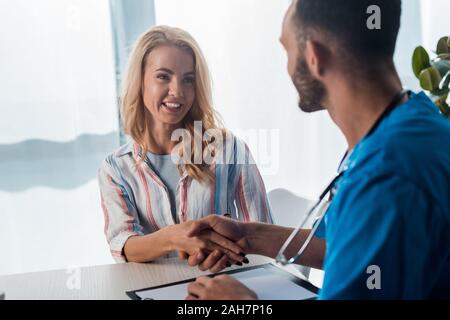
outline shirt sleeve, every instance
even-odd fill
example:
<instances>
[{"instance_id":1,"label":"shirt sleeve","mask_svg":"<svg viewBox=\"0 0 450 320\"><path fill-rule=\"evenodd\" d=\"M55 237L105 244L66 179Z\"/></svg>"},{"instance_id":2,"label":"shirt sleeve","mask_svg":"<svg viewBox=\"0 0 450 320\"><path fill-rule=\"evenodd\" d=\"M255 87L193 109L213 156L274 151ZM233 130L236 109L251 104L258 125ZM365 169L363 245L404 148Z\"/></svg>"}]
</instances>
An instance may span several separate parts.
<instances>
[{"instance_id":1,"label":"shirt sleeve","mask_svg":"<svg viewBox=\"0 0 450 320\"><path fill-rule=\"evenodd\" d=\"M267 223L273 223L270 207L264 183L262 179L261 175L249 149L245 143L236 139L235 147L236 163L233 174L232 174L235 187L235 202L239 220L244 221L255 221Z\"/></svg>"},{"instance_id":2,"label":"shirt sleeve","mask_svg":"<svg viewBox=\"0 0 450 320\"><path fill-rule=\"evenodd\" d=\"M110 247L110 251L116 262L127 262L123 250L125 243L130 236L143 235L142 230L135 207L132 203L120 176L112 167L109 161L105 160L98 172L98 180L100 189L101 203L104 215L104 232L108 243Z\"/></svg>"},{"instance_id":3,"label":"shirt sleeve","mask_svg":"<svg viewBox=\"0 0 450 320\"><path fill-rule=\"evenodd\" d=\"M342 184L335 198L332 211L327 222L327 252L325 260L325 275L323 287L319 295L319 299L421 299L429 293L433 272L437 273L437 265L432 262L434 257L441 255L438 248L439 226L430 196L412 182L392 174L358 179L358 181L347 181Z\"/></svg>"}]
</instances>

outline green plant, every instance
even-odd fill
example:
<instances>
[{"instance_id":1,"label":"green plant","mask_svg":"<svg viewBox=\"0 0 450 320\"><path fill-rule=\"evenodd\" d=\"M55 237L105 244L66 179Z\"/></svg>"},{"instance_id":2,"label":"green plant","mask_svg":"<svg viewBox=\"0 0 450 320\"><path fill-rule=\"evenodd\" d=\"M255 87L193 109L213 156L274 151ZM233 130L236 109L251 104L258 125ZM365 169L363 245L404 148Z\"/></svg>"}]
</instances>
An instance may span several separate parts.
<instances>
[{"instance_id":1,"label":"green plant","mask_svg":"<svg viewBox=\"0 0 450 320\"><path fill-rule=\"evenodd\" d=\"M426 50L421 46L417 47L414 51L412 59L412 65L414 74L419 80L422 88L430 93L430 96L439 109L445 117L450 120L450 108L449 104L450 97L449 93L450 89L450 37L443 37L437 42L436 57L431 60Z\"/></svg>"}]
</instances>

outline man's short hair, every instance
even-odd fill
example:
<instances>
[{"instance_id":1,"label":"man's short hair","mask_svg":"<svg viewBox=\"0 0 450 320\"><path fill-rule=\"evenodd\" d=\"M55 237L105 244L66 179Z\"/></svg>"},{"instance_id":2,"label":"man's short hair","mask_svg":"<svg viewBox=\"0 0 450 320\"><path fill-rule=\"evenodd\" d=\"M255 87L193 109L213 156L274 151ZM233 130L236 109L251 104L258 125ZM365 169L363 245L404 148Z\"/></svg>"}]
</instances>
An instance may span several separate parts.
<instances>
[{"instance_id":1,"label":"man's short hair","mask_svg":"<svg viewBox=\"0 0 450 320\"><path fill-rule=\"evenodd\" d=\"M355 59L356 64L363 62L369 63L391 61L394 54L396 42L400 26L401 6L401 0L298 0L295 9L294 19L300 35L305 35L311 32L316 32L325 36L337 44L338 48L344 50L341 54L346 54ZM367 22L371 15L368 11L368 7L375 5L380 9L380 29L370 29Z\"/></svg>"}]
</instances>

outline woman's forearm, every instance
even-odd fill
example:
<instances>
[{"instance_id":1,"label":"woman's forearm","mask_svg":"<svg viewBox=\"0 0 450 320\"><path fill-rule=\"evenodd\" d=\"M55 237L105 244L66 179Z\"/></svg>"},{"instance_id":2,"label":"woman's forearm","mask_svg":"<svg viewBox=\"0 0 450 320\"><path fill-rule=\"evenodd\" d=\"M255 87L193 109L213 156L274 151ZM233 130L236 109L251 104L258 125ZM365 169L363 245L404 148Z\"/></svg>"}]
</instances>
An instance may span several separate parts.
<instances>
[{"instance_id":1,"label":"woman's forearm","mask_svg":"<svg viewBox=\"0 0 450 320\"><path fill-rule=\"evenodd\" d=\"M126 258L128 262L147 262L152 261L162 256L169 254L174 249L171 240L171 232L170 227L167 227L147 235L141 236L134 236L129 238L126 242L124 246L124 253Z\"/></svg>"},{"instance_id":2,"label":"woman's forearm","mask_svg":"<svg viewBox=\"0 0 450 320\"><path fill-rule=\"evenodd\" d=\"M294 229L270 224L254 223L247 223L244 228L245 228L246 239L249 245L250 253L262 255L273 258L275 258L281 247L285 242L293 230ZM303 265L316 268L322 268L323 260L325 253L325 241L314 237L313 238L297 263ZM310 230L301 230L290 246L288 247L287 256L291 257L296 254L310 233Z\"/></svg>"}]
</instances>

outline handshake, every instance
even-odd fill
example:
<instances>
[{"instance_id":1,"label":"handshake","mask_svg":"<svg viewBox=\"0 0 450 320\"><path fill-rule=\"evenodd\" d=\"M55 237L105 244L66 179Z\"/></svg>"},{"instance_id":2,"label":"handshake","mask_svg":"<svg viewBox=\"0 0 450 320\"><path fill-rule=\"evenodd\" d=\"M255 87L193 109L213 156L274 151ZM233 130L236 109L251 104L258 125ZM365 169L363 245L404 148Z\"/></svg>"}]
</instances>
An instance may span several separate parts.
<instances>
[{"instance_id":1,"label":"handshake","mask_svg":"<svg viewBox=\"0 0 450 320\"><path fill-rule=\"evenodd\" d=\"M209 270L215 273L220 271L235 264L240 266L250 263L245 254L251 253L251 248L247 232L248 227L251 223L245 223L234 220L230 218L226 215L223 217L215 215L210 215L202 219L187 222L182 225L184 237L178 238L179 241L184 242L177 245L180 259L187 260L190 266L196 266L203 271Z\"/></svg>"},{"instance_id":2,"label":"handshake","mask_svg":"<svg viewBox=\"0 0 450 320\"><path fill-rule=\"evenodd\" d=\"M189 265L198 266L201 271L209 270L215 273L234 264L240 265L250 262L245 258L245 254L257 254L275 258L281 247L292 233L293 229L276 225L257 222L241 222L225 217L210 215L199 220L191 221L178 226L185 229L185 245L189 243L195 246L186 247L186 250L178 249L180 257L188 260ZM187 299L228 300L244 300L257 299L256 293L251 290L234 278L228 275L220 275L213 278L207 277L200 277L195 281L189 284L187 290ZM313 237L310 244L306 244L306 249L302 257L297 263L316 268L322 268L326 247L325 240ZM311 236L311 230L303 229L292 239L291 244L287 246L285 254L292 258Z\"/></svg>"},{"instance_id":3,"label":"handshake","mask_svg":"<svg viewBox=\"0 0 450 320\"><path fill-rule=\"evenodd\" d=\"M188 261L189 266L196 266L203 271L209 270L216 273L234 264L239 265L249 263L246 254L256 254L274 258L282 245L292 232L291 228L258 222L242 222L226 217L211 214L204 218L166 227L152 234L140 237L131 237L125 245L128 261L133 260L137 262L148 261L157 256L157 252L149 256L149 248L166 254L177 250L180 258ZM213 278L201 277L189 284L187 299L256 299L256 294L232 277L224 274ZM306 254L310 258L302 260L307 264L311 262L310 266L321 265L325 248L321 240L316 240ZM294 242L294 247L299 247L308 236L310 231L304 230L299 235ZM141 255L133 256L133 253L141 251ZM137 244L141 240L141 245Z\"/></svg>"},{"instance_id":4,"label":"handshake","mask_svg":"<svg viewBox=\"0 0 450 320\"><path fill-rule=\"evenodd\" d=\"M179 251L180 258L188 260L189 265L194 266L198 266L201 271L209 270L213 272L217 272L234 264L241 265L250 261L244 255L248 253L259 253L254 246L260 237L255 236L253 228L263 225L259 223L246 223L237 221L227 217L220 217L216 215L210 215L202 219L188 222L184 225L187 229L187 236L202 244L202 246L198 251L191 255L184 251ZM188 285L186 300L253 300L258 298L255 292L251 290L239 281L228 275L221 275L213 278L207 277L200 277Z\"/></svg>"}]
</instances>

